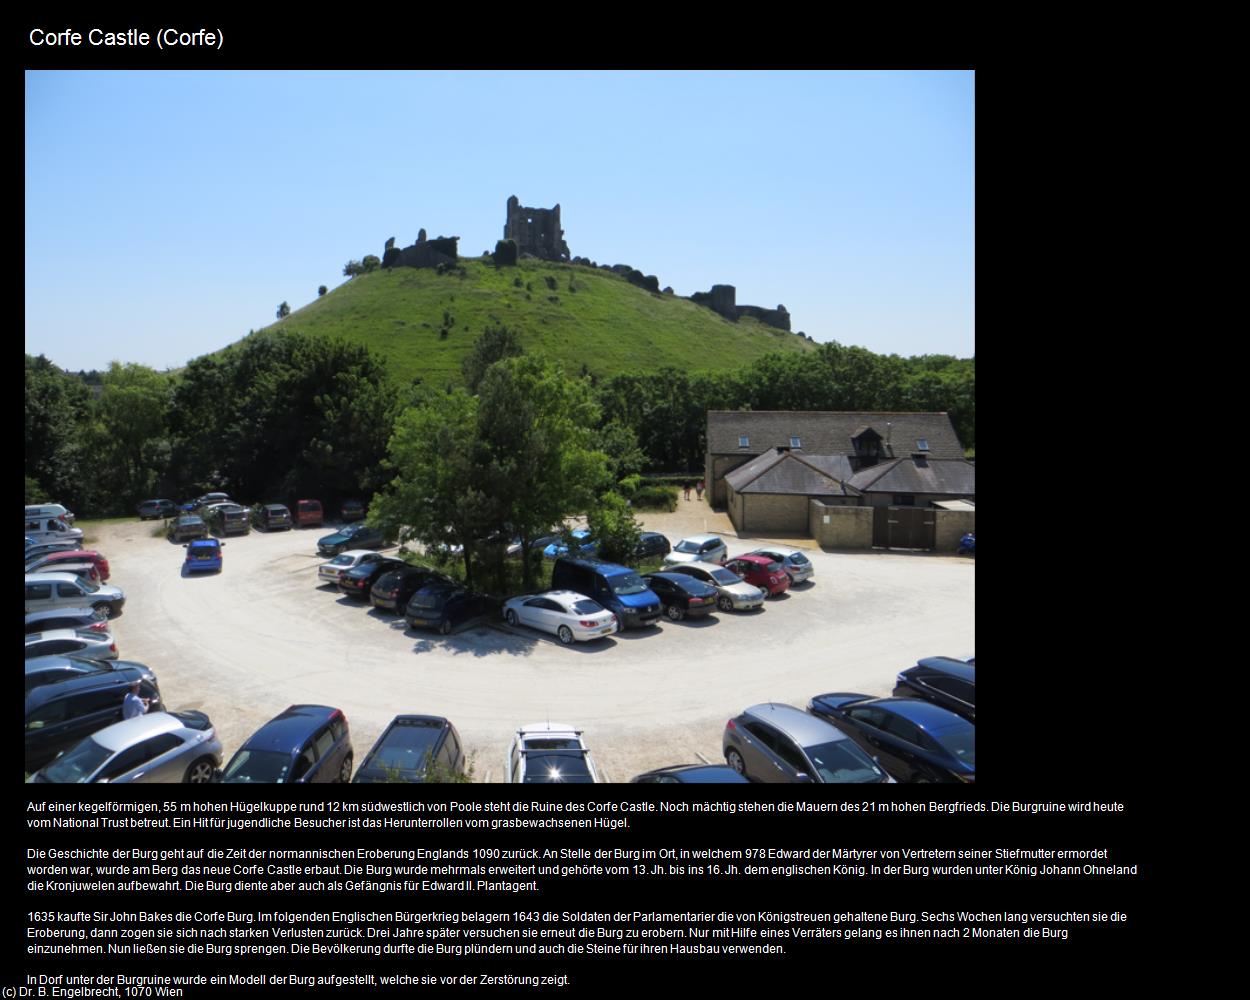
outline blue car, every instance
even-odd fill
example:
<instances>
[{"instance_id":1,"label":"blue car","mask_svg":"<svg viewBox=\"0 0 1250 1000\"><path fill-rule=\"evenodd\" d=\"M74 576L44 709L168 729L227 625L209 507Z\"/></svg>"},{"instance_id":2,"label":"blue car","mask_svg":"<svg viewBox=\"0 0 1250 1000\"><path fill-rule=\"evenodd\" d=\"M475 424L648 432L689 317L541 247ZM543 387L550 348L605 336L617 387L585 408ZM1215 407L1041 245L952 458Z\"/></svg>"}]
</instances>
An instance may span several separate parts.
<instances>
[{"instance_id":1,"label":"blue car","mask_svg":"<svg viewBox=\"0 0 1250 1000\"><path fill-rule=\"evenodd\" d=\"M253 734L235 754L218 779L224 783L347 783L352 776L353 754L348 723L341 710L329 706L309 705L293 705Z\"/></svg>"},{"instance_id":2,"label":"blue car","mask_svg":"<svg viewBox=\"0 0 1250 1000\"><path fill-rule=\"evenodd\" d=\"M224 544L215 538L193 540L184 546L187 551L183 569L188 572L199 571L210 571L220 572L223 564L222 551Z\"/></svg>"},{"instance_id":3,"label":"blue car","mask_svg":"<svg viewBox=\"0 0 1250 1000\"><path fill-rule=\"evenodd\" d=\"M572 532L573 537L578 543L578 550L579 554L593 555L598 549L598 540L590 540L590 531L586 529L577 529ZM570 548L562 541L555 541L544 548L543 553L545 558L554 560L560 556L567 555Z\"/></svg>"}]
</instances>

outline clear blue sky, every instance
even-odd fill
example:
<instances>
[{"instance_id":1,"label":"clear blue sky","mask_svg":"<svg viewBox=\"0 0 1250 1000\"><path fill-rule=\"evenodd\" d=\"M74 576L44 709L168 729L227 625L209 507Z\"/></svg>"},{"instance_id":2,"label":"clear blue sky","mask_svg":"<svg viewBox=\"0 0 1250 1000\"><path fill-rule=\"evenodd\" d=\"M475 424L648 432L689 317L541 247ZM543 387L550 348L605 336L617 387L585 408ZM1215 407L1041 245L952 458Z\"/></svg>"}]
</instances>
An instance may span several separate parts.
<instances>
[{"instance_id":1,"label":"clear blue sky","mask_svg":"<svg viewBox=\"0 0 1250 1000\"><path fill-rule=\"evenodd\" d=\"M974 81L972 72L39 72L25 75L25 348L71 370L105 368L111 359L174 368L271 323L280 301L295 309L343 281L343 263L381 252L388 236L407 246L424 227L429 236L458 235L462 257L477 256L502 237L508 196L534 208L559 204L570 251L602 263L628 263L685 296L719 283L736 285L738 303L788 308L794 330L887 354L974 354Z\"/></svg>"}]
</instances>

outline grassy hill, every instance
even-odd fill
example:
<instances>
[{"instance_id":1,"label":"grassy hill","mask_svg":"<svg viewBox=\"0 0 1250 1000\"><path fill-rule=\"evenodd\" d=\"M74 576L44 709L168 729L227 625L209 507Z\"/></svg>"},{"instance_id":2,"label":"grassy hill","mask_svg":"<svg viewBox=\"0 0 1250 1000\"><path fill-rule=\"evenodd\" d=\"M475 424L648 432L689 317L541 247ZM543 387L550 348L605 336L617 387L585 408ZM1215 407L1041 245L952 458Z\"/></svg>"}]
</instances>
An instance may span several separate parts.
<instances>
[{"instance_id":1,"label":"grassy hill","mask_svg":"<svg viewBox=\"0 0 1250 1000\"><path fill-rule=\"evenodd\" d=\"M586 368L597 376L658 369L668 364L691 372L734 369L770 352L813 350L815 345L796 334L783 332L748 318L732 323L706 308L675 296L648 292L605 270L524 259L518 266L497 269L486 259L461 259L459 271L440 275L433 269L396 268L358 276L253 336L281 329L337 337L366 346L387 358L393 375L405 379L421 377L429 383L460 382L460 363L486 325L505 325L518 331L525 351L561 361L570 373Z\"/></svg>"}]
</instances>

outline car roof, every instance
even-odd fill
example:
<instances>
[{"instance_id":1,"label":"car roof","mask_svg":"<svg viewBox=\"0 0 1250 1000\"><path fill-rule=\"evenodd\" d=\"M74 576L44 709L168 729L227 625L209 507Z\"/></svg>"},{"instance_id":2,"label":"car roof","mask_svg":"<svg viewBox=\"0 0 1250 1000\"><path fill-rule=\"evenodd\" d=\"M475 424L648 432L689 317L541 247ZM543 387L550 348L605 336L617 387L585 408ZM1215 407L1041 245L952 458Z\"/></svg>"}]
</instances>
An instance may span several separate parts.
<instances>
[{"instance_id":1,"label":"car roof","mask_svg":"<svg viewBox=\"0 0 1250 1000\"><path fill-rule=\"evenodd\" d=\"M847 739L847 735L828 723L793 706L771 703L766 703L749 707L742 713L768 723L792 738L801 745L810 745L838 740Z\"/></svg>"},{"instance_id":2,"label":"car roof","mask_svg":"<svg viewBox=\"0 0 1250 1000\"><path fill-rule=\"evenodd\" d=\"M726 569L720 564L697 560L677 564L667 569L665 572L672 572L681 573L684 568L698 568L709 572Z\"/></svg>"},{"instance_id":3,"label":"car roof","mask_svg":"<svg viewBox=\"0 0 1250 1000\"><path fill-rule=\"evenodd\" d=\"M529 596L534 597L538 597L567 600L571 603L583 600L592 600L588 596L576 591L565 589L552 590ZM530 599L527 597L521 599Z\"/></svg>"},{"instance_id":4,"label":"car roof","mask_svg":"<svg viewBox=\"0 0 1250 1000\"><path fill-rule=\"evenodd\" d=\"M105 682L110 687L118 686L113 678L119 675L129 680L146 680L151 671L134 661L101 661L91 660L92 667L105 667L106 670L75 674L55 683L36 687L25 695L25 711L29 712L46 702L64 696L79 687L90 688ZM26 660L26 673L70 665L74 657L59 655L50 655Z\"/></svg>"},{"instance_id":5,"label":"car roof","mask_svg":"<svg viewBox=\"0 0 1250 1000\"><path fill-rule=\"evenodd\" d=\"M161 734L175 732L185 728L183 721L166 712L150 712L111 725L90 735L93 740L114 753L128 748L142 741Z\"/></svg>"},{"instance_id":6,"label":"car roof","mask_svg":"<svg viewBox=\"0 0 1250 1000\"><path fill-rule=\"evenodd\" d=\"M97 617L93 608L89 607L61 607L35 612L25 615L25 620L27 624L49 619L79 615L95 618Z\"/></svg>"},{"instance_id":7,"label":"car roof","mask_svg":"<svg viewBox=\"0 0 1250 1000\"><path fill-rule=\"evenodd\" d=\"M935 731L956 725L963 729L973 725L953 712L927 700L912 698L880 698L867 701L861 704L878 707L890 713L901 717L926 730Z\"/></svg>"},{"instance_id":8,"label":"car roof","mask_svg":"<svg viewBox=\"0 0 1250 1000\"><path fill-rule=\"evenodd\" d=\"M345 550L339 553L335 557L336 559L345 556L349 556L357 558L367 555L375 555L374 550L364 549L360 549L356 550Z\"/></svg>"},{"instance_id":9,"label":"car roof","mask_svg":"<svg viewBox=\"0 0 1250 1000\"><path fill-rule=\"evenodd\" d=\"M89 637L81 636L76 629L58 629L35 633L29 633L24 636L27 646L33 642L51 640L80 639L89 638L100 639L103 634L97 633Z\"/></svg>"},{"instance_id":10,"label":"car roof","mask_svg":"<svg viewBox=\"0 0 1250 1000\"><path fill-rule=\"evenodd\" d=\"M571 565L592 569L611 576L632 572L636 572L628 567L618 564L611 563L605 560L587 556L562 556L556 562L563 561Z\"/></svg>"},{"instance_id":11,"label":"car roof","mask_svg":"<svg viewBox=\"0 0 1250 1000\"><path fill-rule=\"evenodd\" d=\"M335 715L342 715L340 710L329 706L309 705L293 705L258 729L243 745L243 749L255 749L294 750L307 738L311 729L327 721Z\"/></svg>"},{"instance_id":12,"label":"car roof","mask_svg":"<svg viewBox=\"0 0 1250 1000\"><path fill-rule=\"evenodd\" d=\"M523 739L531 737L545 737L549 738L562 737L576 740L580 739L581 731L562 723L539 722L520 726L516 734Z\"/></svg>"},{"instance_id":13,"label":"car roof","mask_svg":"<svg viewBox=\"0 0 1250 1000\"><path fill-rule=\"evenodd\" d=\"M943 657L929 657L919 661L916 667L908 668L904 673L909 674L921 668L954 676L971 683L975 683L975 667L965 661L953 658Z\"/></svg>"},{"instance_id":14,"label":"car roof","mask_svg":"<svg viewBox=\"0 0 1250 1000\"><path fill-rule=\"evenodd\" d=\"M756 565L767 565L774 560L768 556L757 554L748 554L733 556L731 560L738 561L744 560Z\"/></svg>"},{"instance_id":15,"label":"car roof","mask_svg":"<svg viewBox=\"0 0 1250 1000\"><path fill-rule=\"evenodd\" d=\"M25 581L27 584L32 583L56 583L75 582L78 578L75 574L68 572L48 572L46 573L33 573L25 574Z\"/></svg>"}]
</instances>

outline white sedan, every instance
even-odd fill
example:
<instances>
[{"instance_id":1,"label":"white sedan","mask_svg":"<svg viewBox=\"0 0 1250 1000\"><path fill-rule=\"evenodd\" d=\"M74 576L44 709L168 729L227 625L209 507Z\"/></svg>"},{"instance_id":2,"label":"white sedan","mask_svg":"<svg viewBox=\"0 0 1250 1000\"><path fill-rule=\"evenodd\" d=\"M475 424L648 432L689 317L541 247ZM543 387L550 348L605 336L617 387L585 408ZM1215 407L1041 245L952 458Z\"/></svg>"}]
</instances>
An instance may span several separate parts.
<instances>
[{"instance_id":1,"label":"white sedan","mask_svg":"<svg viewBox=\"0 0 1250 1000\"><path fill-rule=\"evenodd\" d=\"M505 602L504 617L510 627L523 624L555 634L563 644L569 645L575 641L586 641L604 637L619 631L620 626L615 614L584 595L569 590L556 590L537 595L520 596Z\"/></svg>"},{"instance_id":2,"label":"white sedan","mask_svg":"<svg viewBox=\"0 0 1250 1000\"><path fill-rule=\"evenodd\" d=\"M318 570L318 584L328 583L337 585L342 574L358 566L384 558L382 554L376 551L360 549L343 552L330 561L321 565Z\"/></svg>"},{"instance_id":3,"label":"white sedan","mask_svg":"<svg viewBox=\"0 0 1250 1000\"><path fill-rule=\"evenodd\" d=\"M557 723L544 722L523 726L516 733L505 762L506 780L511 783L594 783L603 781L579 730Z\"/></svg>"}]
</instances>

